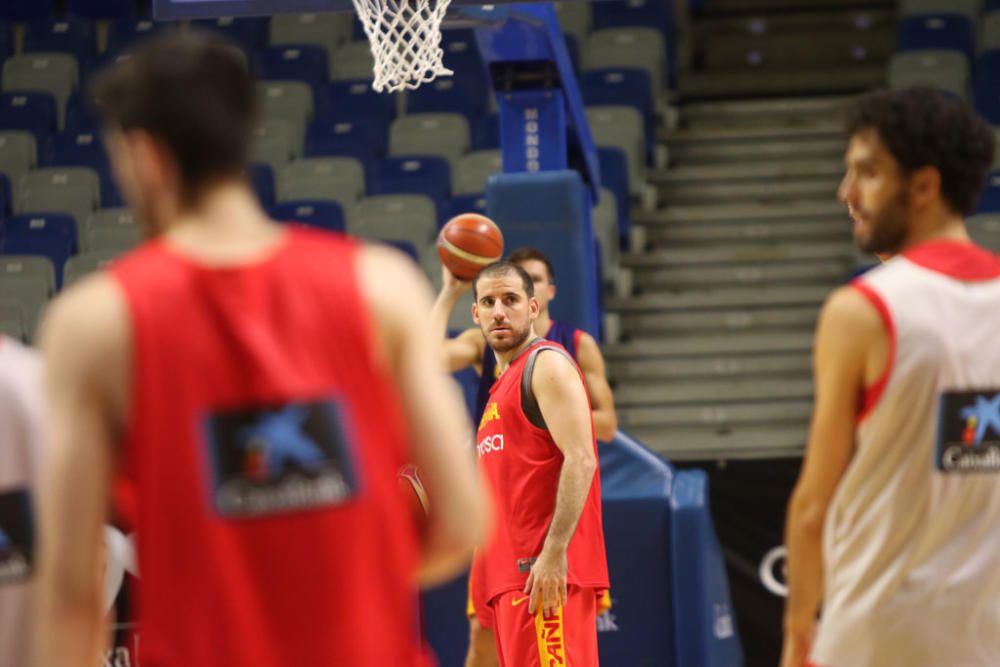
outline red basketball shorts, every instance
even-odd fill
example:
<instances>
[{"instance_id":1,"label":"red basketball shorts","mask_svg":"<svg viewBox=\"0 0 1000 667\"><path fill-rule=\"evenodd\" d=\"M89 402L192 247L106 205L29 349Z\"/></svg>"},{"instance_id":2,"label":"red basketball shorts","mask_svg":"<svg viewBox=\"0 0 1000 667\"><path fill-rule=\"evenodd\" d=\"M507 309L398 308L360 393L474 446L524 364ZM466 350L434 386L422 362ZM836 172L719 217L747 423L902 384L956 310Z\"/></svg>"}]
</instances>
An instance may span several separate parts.
<instances>
[{"instance_id":1,"label":"red basketball shorts","mask_svg":"<svg viewBox=\"0 0 1000 667\"><path fill-rule=\"evenodd\" d=\"M569 586L567 603L550 617L545 617L540 608L533 616L528 609L528 597L519 591L505 593L492 600L493 620L500 667L595 667L599 664L596 622L599 596L594 589Z\"/></svg>"}]
</instances>

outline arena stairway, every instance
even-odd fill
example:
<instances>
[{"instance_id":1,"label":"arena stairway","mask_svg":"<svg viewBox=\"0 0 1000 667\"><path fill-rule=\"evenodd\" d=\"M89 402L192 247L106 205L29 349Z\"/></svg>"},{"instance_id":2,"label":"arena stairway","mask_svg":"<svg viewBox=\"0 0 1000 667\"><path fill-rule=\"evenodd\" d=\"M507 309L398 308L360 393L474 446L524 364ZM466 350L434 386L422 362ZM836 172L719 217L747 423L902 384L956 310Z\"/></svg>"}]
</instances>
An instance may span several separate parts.
<instances>
[{"instance_id":1,"label":"arena stairway","mask_svg":"<svg viewBox=\"0 0 1000 667\"><path fill-rule=\"evenodd\" d=\"M810 355L816 318L824 298L868 258L859 257L852 246L850 219L836 198L845 146L838 114L851 95L883 76L885 61L881 56L864 65L831 63L802 46L796 77L783 76L793 69L786 62L739 75L753 79L772 73L778 82L760 87L754 97L743 96L753 85L730 85L734 72L722 58L695 58L696 70L680 74L678 127L658 129L658 140L668 157L668 166L649 174L660 208L633 211L636 245L622 258L635 287L632 293L608 299L607 308L621 324L621 339L604 347L621 427L671 460L782 456L801 454L807 433L812 396ZM772 42L801 45L816 37L816 51L830 48L818 35L821 25L848 24L864 13L890 50L892 38L883 34L893 18L883 3L846 3L842 9L823 9L822 4L768 0L721 0L707 3L707 14L695 19L696 49L709 52L734 34L737 23L766 19ZM827 81L796 87L807 71ZM872 65L871 80L844 82Z\"/></svg>"}]
</instances>

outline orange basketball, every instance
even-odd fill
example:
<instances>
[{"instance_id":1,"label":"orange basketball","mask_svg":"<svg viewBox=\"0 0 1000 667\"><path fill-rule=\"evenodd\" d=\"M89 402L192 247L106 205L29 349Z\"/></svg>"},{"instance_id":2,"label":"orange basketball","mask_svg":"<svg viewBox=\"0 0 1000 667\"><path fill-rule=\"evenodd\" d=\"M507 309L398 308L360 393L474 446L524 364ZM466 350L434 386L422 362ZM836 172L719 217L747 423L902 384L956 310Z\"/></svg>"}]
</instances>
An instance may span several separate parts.
<instances>
[{"instance_id":1,"label":"orange basketball","mask_svg":"<svg viewBox=\"0 0 1000 667\"><path fill-rule=\"evenodd\" d=\"M457 215L447 222L440 231L437 242L438 253L443 264L457 277L463 280L472 280L482 268L501 259L503 254L504 244L502 233L496 224L485 216L473 213Z\"/></svg>"}]
</instances>

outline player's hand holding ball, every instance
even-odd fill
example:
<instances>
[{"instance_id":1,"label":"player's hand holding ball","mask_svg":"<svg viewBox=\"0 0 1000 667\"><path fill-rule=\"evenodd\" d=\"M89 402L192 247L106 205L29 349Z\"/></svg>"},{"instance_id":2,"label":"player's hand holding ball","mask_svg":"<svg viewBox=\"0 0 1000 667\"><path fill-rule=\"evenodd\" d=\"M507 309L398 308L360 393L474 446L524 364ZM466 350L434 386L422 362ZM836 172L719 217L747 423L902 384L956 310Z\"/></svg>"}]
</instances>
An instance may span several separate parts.
<instances>
[{"instance_id":1,"label":"player's hand holding ball","mask_svg":"<svg viewBox=\"0 0 1000 667\"><path fill-rule=\"evenodd\" d=\"M545 548L533 564L524 588L523 593L529 596L529 613L535 614L537 610L542 609L545 617L550 617L556 614L567 598L567 585L568 569L566 549Z\"/></svg>"}]
</instances>

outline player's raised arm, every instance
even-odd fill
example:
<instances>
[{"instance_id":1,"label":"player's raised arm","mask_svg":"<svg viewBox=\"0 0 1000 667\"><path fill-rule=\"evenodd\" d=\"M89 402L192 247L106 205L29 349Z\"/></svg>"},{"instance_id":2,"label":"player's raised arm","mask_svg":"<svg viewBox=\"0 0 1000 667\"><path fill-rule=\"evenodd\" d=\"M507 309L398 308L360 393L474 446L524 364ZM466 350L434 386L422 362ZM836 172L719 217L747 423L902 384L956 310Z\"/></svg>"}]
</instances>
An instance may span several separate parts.
<instances>
[{"instance_id":1,"label":"player's raised arm","mask_svg":"<svg viewBox=\"0 0 1000 667\"><path fill-rule=\"evenodd\" d=\"M524 592L530 595L529 609L532 613L540 607L549 616L566 599L567 573L567 551L588 496L597 465L591 426L591 419L585 387L576 368L564 354L549 351L538 354L531 380L531 388L546 426L563 457L557 490L555 508L542 550L530 573Z\"/></svg>"},{"instance_id":2,"label":"player's raised arm","mask_svg":"<svg viewBox=\"0 0 1000 667\"><path fill-rule=\"evenodd\" d=\"M437 360L439 340L432 333L426 314L430 309L430 294L424 278L417 270L391 250L375 247L365 249L360 268L367 298L378 318L384 346L398 387L409 424L414 457L434 501L434 511L429 515L430 527L421 574L422 582L430 584L445 580L457 573L469 560L472 550L483 538L488 520L487 501L479 486L473 459L469 456L470 429L464 405L456 385L444 372Z\"/></svg>"},{"instance_id":3,"label":"player's raised arm","mask_svg":"<svg viewBox=\"0 0 1000 667\"><path fill-rule=\"evenodd\" d=\"M588 397L590 402L596 438L603 441L613 440L617 427L617 418L612 391L606 377L605 363L599 347L593 337L584 332L580 336L577 354L579 366L585 380Z\"/></svg>"},{"instance_id":4,"label":"player's raised arm","mask_svg":"<svg viewBox=\"0 0 1000 667\"><path fill-rule=\"evenodd\" d=\"M45 365L45 395L47 411L47 458L41 486L35 665L42 667L98 664L105 645L101 550L104 524L109 513L111 479L127 388L130 343L122 295L108 278L102 276L86 280L53 303L41 329L41 344Z\"/></svg>"},{"instance_id":5,"label":"player's raised arm","mask_svg":"<svg viewBox=\"0 0 1000 667\"><path fill-rule=\"evenodd\" d=\"M481 332L476 328L470 328L453 338L448 337L448 320L461 296L471 288L472 282L458 279L446 267L442 267L442 287L435 300L431 309L430 323L434 340L443 341L442 351L444 367L450 372L456 372L472 366L479 366L482 362L484 344Z\"/></svg>"}]
</instances>

